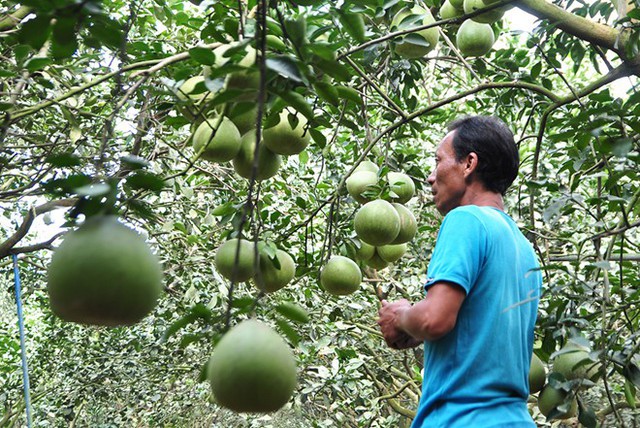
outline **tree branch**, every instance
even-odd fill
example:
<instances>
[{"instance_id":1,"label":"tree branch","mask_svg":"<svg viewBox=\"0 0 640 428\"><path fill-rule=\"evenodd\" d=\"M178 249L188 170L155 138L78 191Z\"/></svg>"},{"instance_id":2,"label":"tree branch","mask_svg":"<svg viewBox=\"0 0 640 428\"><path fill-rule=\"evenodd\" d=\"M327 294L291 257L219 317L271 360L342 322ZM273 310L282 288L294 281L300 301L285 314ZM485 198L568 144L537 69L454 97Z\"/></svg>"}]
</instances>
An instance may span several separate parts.
<instances>
[{"instance_id":1,"label":"tree branch","mask_svg":"<svg viewBox=\"0 0 640 428\"><path fill-rule=\"evenodd\" d=\"M558 28L563 31L579 38L605 48L615 51L621 58L626 59L625 47L629 37L627 33L608 26L574 14L555 5L544 0L517 0L513 5L541 19L548 20Z\"/></svg>"},{"instance_id":2,"label":"tree branch","mask_svg":"<svg viewBox=\"0 0 640 428\"><path fill-rule=\"evenodd\" d=\"M0 31L10 30L16 27L22 20L25 17L31 12L32 8L27 6L22 6L17 10L11 14L6 15L0 18Z\"/></svg>"},{"instance_id":3,"label":"tree branch","mask_svg":"<svg viewBox=\"0 0 640 428\"><path fill-rule=\"evenodd\" d=\"M15 233L2 243L0 245L0 259L8 255L16 253L11 251L16 244L27 234L34 220L37 216L61 207L71 207L76 203L77 199L75 198L68 198L55 201L51 201L36 207L32 207L28 212L21 225Z\"/></svg>"}]
</instances>

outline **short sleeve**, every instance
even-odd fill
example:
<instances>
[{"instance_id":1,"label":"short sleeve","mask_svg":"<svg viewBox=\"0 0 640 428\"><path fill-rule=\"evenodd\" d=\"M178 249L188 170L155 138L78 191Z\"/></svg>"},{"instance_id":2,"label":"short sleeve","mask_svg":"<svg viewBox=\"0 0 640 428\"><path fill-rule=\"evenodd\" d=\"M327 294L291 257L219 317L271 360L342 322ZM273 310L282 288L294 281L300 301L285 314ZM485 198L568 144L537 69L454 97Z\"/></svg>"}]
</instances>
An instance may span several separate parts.
<instances>
[{"instance_id":1,"label":"short sleeve","mask_svg":"<svg viewBox=\"0 0 640 428\"><path fill-rule=\"evenodd\" d=\"M425 289L438 282L451 282L457 284L463 288L468 295L477 279L486 253L487 231L480 219L471 212L458 208L448 213L445 217L440 228L432 258L429 264Z\"/></svg>"}]
</instances>

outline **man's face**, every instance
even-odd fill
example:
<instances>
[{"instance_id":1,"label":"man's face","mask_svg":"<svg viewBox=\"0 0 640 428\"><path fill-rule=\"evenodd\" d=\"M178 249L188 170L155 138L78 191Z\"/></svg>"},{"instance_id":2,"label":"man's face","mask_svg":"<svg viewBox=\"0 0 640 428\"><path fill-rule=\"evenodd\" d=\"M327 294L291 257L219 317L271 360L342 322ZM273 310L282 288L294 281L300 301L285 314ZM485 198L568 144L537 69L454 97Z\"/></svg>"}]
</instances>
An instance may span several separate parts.
<instances>
[{"instance_id":1,"label":"man's face","mask_svg":"<svg viewBox=\"0 0 640 428\"><path fill-rule=\"evenodd\" d=\"M439 145L436 151L436 166L428 178L428 181L431 186L433 196L436 207L441 214L445 215L450 211L460 205L467 186L465 178L465 165L464 160L459 163L456 159L452 143L455 130L446 135Z\"/></svg>"}]
</instances>

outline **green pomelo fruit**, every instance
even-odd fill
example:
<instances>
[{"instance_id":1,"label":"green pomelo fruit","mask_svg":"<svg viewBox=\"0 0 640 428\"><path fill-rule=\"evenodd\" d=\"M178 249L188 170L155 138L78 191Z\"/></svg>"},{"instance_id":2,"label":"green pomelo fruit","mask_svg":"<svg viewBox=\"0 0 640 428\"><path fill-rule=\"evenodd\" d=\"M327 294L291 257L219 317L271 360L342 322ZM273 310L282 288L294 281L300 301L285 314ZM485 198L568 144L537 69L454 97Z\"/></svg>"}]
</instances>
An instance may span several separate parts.
<instances>
[{"instance_id":1,"label":"green pomelo fruit","mask_svg":"<svg viewBox=\"0 0 640 428\"><path fill-rule=\"evenodd\" d=\"M136 323L153 310L162 290L162 269L157 257L151 252L144 239L134 231L118 222L115 216L98 216L89 218L77 229L67 234L62 243L54 252L48 269L47 286L52 311L63 320L86 324L110 326L130 325Z\"/></svg>"},{"instance_id":2,"label":"green pomelo fruit","mask_svg":"<svg viewBox=\"0 0 640 428\"><path fill-rule=\"evenodd\" d=\"M195 103L201 101L206 97L211 96L211 92L205 89L205 90L194 94L196 87L199 83L204 83L204 76L195 76L186 80L179 88L177 92L177 95L180 100L185 101L189 100Z\"/></svg>"},{"instance_id":3,"label":"green pomelo fruit","mask_svg":"<svg viewBox=\"0 0 640 428\"><path fill-rule=\"evenodd\" d=\"M437 27L434 27L412 33L412 37L421 36L424 40L424 44L413 43L405 35L401 42L396 43L395 48L395 52L399 55L406 58L419 58L424 56L436 47L439 37L439 32ZM430 11L417 5L410 9L408 8L403 9L396 14L393 19L391 25L392 28L397 27L401 24L403 20L411 15L421 15L422 19L413 26L426 25L436 21Z\"/></svg>"},{"instance_id":4,"label":"green pomelo fruit","mask_svg":"<svg viewBox=\"0 0 640 428\"><path fill-rule=\"evenodd\" d=\"M407 251L407 244L388 244L376 248L376 251L380 258L389 263L393 263L400 259Z\"/></svg>"},{"instance_id":5,"label":"green pomelo fruit","mask_svg":"<svg viewBox=\"0 0 640 428\"><path fill-rule=\"evenodd\" d=\"M400 230L400 217L398 213L391 203L378 199L367 203L360 208L356 214L354 220L354 226L357 236L363 241L371 245L378 246L389 244L395 240Z\"/></svg>"},{"instance_id":6,"label":"green pomelo fruit","mask_svg":"<svg viewBox=\"0 0 640 428\"><path fill-rule=\"evenodd\" d=\"M458 30L456 37L456 46L464 56L481 56L490 51L495 41L494 32L489 24L479 23L472 20L466 20L461 25Z\"/></svg>"},{"instance_id":7,"label":"green pomelo fruit","mask_svg":"<svg viewBox=\"0 0 640 428\"><path fill-rule=\"evenodd\" d=\"M367 160L365 160L358 164L354 170L354 174L355 172L364 171L368 171L373 172L377 174L379 170L379 168L374 162Z\"/></svg>"},{"instance_id":8,"label":"green pomelo fruit","mask_svg":"<svg viewBox=\"0 0 640 428\"><path fill-rule=\"evenodd\" d=\"M294 114L298 121L294 129L289 122L289 113L285 108L280 114L280 121L274 126L263 130L263 139L266 146L275 153L286 155L293 155L301 152L308 146L310 139L309 131L305 129L307 123L306 118L301 114Z\"/></svg>"},{"instance_id":9,"label":"green pomelo fruit","mask_svg":"<svg viewBox=\"0 0 640 428\"><path fill-rule=\"evenodd\" d=\"M241 148L237 155L233 160L233 166L235 171L242 177L247 179L251 178L255 154L256 138L255 131L252 130L244 135L241 142ZM281 156L268 149L263 143L258 146L258 161L256 175L256 180L265 180L272 177L277 173L282 161Z\"/></svg>"},{"instance_id":10,"label":"green pomelo fruit","mask_svg":"<svg viewBox=\"0 0 640 428\"><path fill-rule=\"evenodd\" d=\"M216 346L208 362L207 375L216 402L222 406L236 412L266 413L276 411L289 401L297 385L296 361L289 347L284 341L271 327L257 320L245 320L227 332Z\"/></svg>"},{"instance_id":11,"label":"green pomelo fruit","mask_svg":"<svg viewBox=\"0 0 640 428\"><path fill-rule=\"evenodd\" d=\"M530 369L528 377L529 381L529 393L532 394L539 392L544 387L546 380L546 370L544 364L540 358L535 354L533 354L530 365Z\"/></svg>"},{"instance_id":12,"label":"green pomelo fruit","mask_svg":"<svg viewBox=\"0 0 640 428\"><path fill-rule=\"evenodd\" d=\"M375 253L375 247L362 241L360 241L360 248L357 249L356 252L355 256L357 260L365 261L371 258Z\"/></svg>"},{"instance_id":13,"label":"green pomelo fruit","mask_svg":"<svg viewBox=\"0 0 640 428\"><path fill-rule=\"evenodd\" d=\"M192 137L192 141L195 152L198 153L202 150L201 158L216 162L224 162L232 159L239 153L241 146L241 136L236 126L227 118L224 116L214 134L214 128L219 122L218 117L211 117L200 124L197 128Z\"/></svg>"},{"instance_id":14,"label":"green pomelo fruit","mask_svg":"<svg viewBox=\"0 0 640 428\"><path fill-rule=\"evenodd\" d=\"M332 256L320 272L320 282L324 289L329 293L335 295L346 295L351 294L358 290L362 281L362 274L357 264L352 260L343 256Z\"/></svg>"},{"instance_id":15,"label":"green pomelo fruit","mask_svg":"<svg viewBox=\"0 0 640 428\"><path fill-rule=\"evenodd\" d=\"M224 242L217 250L215 256L215 265L220 274L226 278L235 282L239 282L246 281L255 275L255 268L254 264L255 260L254 243L248 240L235 238ZM236 264L236 256L239 246L239 251Z\"/></svg>"},{"instance_id":16,"label":"green pomelo fruit","mask_svg":"<svg viewBox=\"0 0 640 428\"><path fill-rule=\"evenodd\" d=\"M567 380L578 379L583 379L596 380L599 375L600 364L591 360L588 352L581 348L571 344L569 344L561 350L567 352L559 354L554 358L552 365L552 370L563 375Z\"/></svg>"},{"instance_id":17,"label":"green pomelo fruit","mask_svg":"<svg viewBox=\"0 0 640 428\"><path fill-rule=\"evenodd\" d=\"M541 413L546 417L548 417L552 411L564 403L565 397L567 396L567 392L555 389L548 385L541 390L538 399L538 407ZM566 412L562 413L553 419L567 419L575 416L577 412L577 399L574 397L569 408Z\"/></svg>"},{"instance_id":18,"label":"green pomelo fruit","mask_svg":"<svg viewBox=\"0 0 640 428\"><path fill-rule=\"evenodd\" d=\"M461 11L465 10L464 9L464 0L448 0L453 7Z\"/></svg>"},{"instance_id":19,"label":"green pomelo fruit","mask_svg":"<svg viewBox=\"0 0 640 428\"><path fill-rule=\"evenodd\" d=\"M384 269L389 266L390 263L385 260L381 258L376 247L376 251L375 251L373 256L364 262L366 265L376 270L380 270Z\"/></svg>"},{"instance_id":20,"label":"green pomelo fruit","mask_svg":"<svg viewBox=\"0 0 640 428\"><path fill-rule=\"evenodd\" d=\"M225 84L227 89L232 89L243 90L243 93L239 95L234 99L237 101L252 101L257 102L257 98L260 82L260 75L259 71L240 71L228 74Z\"/></svg>"},{"instance_id":21,"label":"green pomelo fruit","mask_svg":"<svg viewBox=\"0 0 640 428\"><path fill-rule=\"evenodd\" d=\"M260 251L259 268L259 272L254 276L254 280L259 288L267 293L271 293L279 290L288 284L294 278L296 267L293 258L285 251L277 249L275 257L279 265L277 267L274 261L264 252Z\"/></svg>"},{"instance_id":22,"label":"green pomelo fruit","mask_svg":"<svg viewBox=\"0 0 640 428\"><path fill-rule=\"evenodd\" d=\"M439 12L441 19L449 19L464 15L463 11L453 6L449 0L445 0L441 6Z\"/></svg>"},{"instance_id":23,"label":"green pomelo fruit","mask_svg":"<svg viewBox=\"0 0 640 428\"><path fill-rule=\"evenodd\" d=\"M256 60L256 50L250 46L245 46L245 54L237 64L238 66L248 69L233 72L228 74L225 80L225 89L231 89L242 90L246 92L236 97L235 101L256 101L260 82L260 75L258 71L252 68ZM216 60L214 67L220 67L229 62L230 58L225 55L228 50L236 46L238 43L230 43L232 44L223 45L213 50Z\"/></svg>"},{"instance_id":24,"label":"green pomelo fruit","mask_svg":"<svg viewBox=\"0 0 640 428\"><path fill-rule=\"evenodd\" d=\"M409 201L415 195L415 185L412 179L406 174L398 172L388 172L387 177L392 194L390 196L393 201L403 204Z\"/></svg>"},{"instance_id":25,"label":"green pomelo fruit","mask_svg":"<svg viewBox=\"0 0 640 428\"><path fill-rule=\"evenodd\" d=\"M201 122L207 109L206 103L212 99L214 94L206 89L202 90L204 84L201 86L196 86L205 80L204 76L196 76L186 80L179 88L177 91L177 97L182 102L177 104L178 111L191 122Z\"/></svg>"},{"instance_id":26,"label":"green pomelo fruit","mask_svg":"<svg viewBox=\"0 0 640 428\"><path fill-rule=\"evenodd\" d=\"M501 19L505 11L501 8L495 8L479 15L473 17L472 20L479 23L491 24ZM464 0L463 8L466 15L473 12L488 7L482 0Z\"/></svg>"},{"instance_id":27,"label":"green pomelo fruit","mask_svg":"<svg viewBox=\"0 0 640 428\"><path fill-rule=\"evenodd\" d=\"M253 106L247 110L247 102L235 104L231 107L228 114L229 118L236 126L241 135L243 135L256 128L257 114L257 107Z\"/></svg>"},{"instance_id":28,"label":"green pomelo fruit","mask_svg":"<svg viewBox=\"0 0 640 428\"><path fill-rule=\"evenodd\" d=\"M367 190L373 190L372 188L377 184L378 178L378 174L370 171L362 170L353 172L346 180L346 187L349 194L359 203L363 204L372 200L372 197L363 195Z\"/></svg>"},{"instance_id":29,"label":"green pomelo fruit","mask_svg":"<svg viewBox=\"0 0 640 428\"><path fill-rule=\"evenodd\" d=\"M399 203L392 203L392 205L396 210L399 215L400 219L400 230L396 238L392 242L392 244L400 244L408 242L413 239L417 232L417 222L414 215L408 208L403 205Z\"/></svg>"}]
</instances>

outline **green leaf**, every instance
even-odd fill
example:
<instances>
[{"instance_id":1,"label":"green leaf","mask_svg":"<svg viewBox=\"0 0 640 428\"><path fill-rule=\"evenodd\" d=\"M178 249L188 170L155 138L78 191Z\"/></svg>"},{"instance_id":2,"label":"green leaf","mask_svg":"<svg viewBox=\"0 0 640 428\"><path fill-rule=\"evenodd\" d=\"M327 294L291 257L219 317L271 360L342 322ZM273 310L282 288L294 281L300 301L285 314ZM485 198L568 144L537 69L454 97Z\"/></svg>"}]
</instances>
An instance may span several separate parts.
<instances>
[{"instance_id":1,"label":"green leaf","mask_svg":"<svg viewBox=\"0 0 640 428\"><path fill-rule=\"evenodd\" d=\"M534 80L538 78L542 69L542 64L543 63L539 62L532 66L530 73L531 76Z\"/></svg>"},{"instance_id":2,"label":"green leaf","mask_svg":"<svg viewBox=\"0 0 640 428\"><path fill-rule=\"evenodd\" d=\"M76 22L75 18L58 17L53 29L53 35L51 49L54 58L59 59L70 57L74 54L77 48L76 31Z\"/></svg>"},{"instance_id":3,"label":"green leaf","mask_svg":"<svg viewBox=\"0 0 640 428\"><path fill-rule=\"evenodd\" d=\"M625 379L625 383L623 388L624 390L625 399L631 408L634 409L636 408L636 388L632 382L631 382L627 379Z\"/></svg>"},{"instance_id":4,"label":"green leaf","mask_svg":"<svg viewBox=\"0 0 640 428\"><path fill-rule=\"evenodd\" d=\"M154 192L159 192L164 188L165 184L164 179L157 175L153 173L148 172L139 170L133 174L128 177L126 181L129 186L134 189L150 190Z\"/></svg>"},{"instance_id":5,"label":"green leaf","mask_svg":"<svg viewBox=\"0 0 640 428\"><path fill-rule=\"evenodd\" d=\"M339 97L353 102L359 105L363 103L361 95L356 89L346 86L340 85L336 85L335 87L337 91Z\"/></svg>"},{"instance_id":6,"label":"green leaf","mask_svg":"<svg viewBox=\"0 0 640 428\"><path fill-rule=\"evenodd\" d=\"M294 346L298 345L300 341L300 336L291 325L284 320L280 319L276 320L276 324Z\"/></svg>"},{"instance_id":7,"label":"green leaf","mask_svg":"<svg viewBox=\"0 0 640 428\"><path fill-rule=\"evenodd\" d=\"M37 51L42 47L51 34L51 17L48 15L39 15L32 19L27 21L22 24L18 36L19 41L30 46Z\"/></svg>"},{"instance_id":8,"label":"green leaf","mask_svg":"<svg viewBox=\"0 0 640 428\"><path fill-rule=\"evenodd\" d=\"M111 191L111 187L106 183L97 183L93 184L87 185L75 189L75 193L80 196L93 197L99 196L103 196L107 194Z\"/></svg>"},{"instance_id":9,"label":"green leaf","mask_svg":"<svg viewBox=\"0 0 640 428\"><path fill-rule=\"evenodd\" d=\"M293 59L288 56L284 55L278 55L280 56L270 57L266 59L266 67L271 70L281 75L281 76L291 80L297 83L303 83L303 78L298 69L297 65Z\"/></svg>"},{"instance_id":10,"label":"green leaf","mask_svg":"<svg viewBox=\"0 0 640 428\"><path fill-rule=\"evenodd\" d=\"M100 16L99 18L93 15L91 25L88 26L88 31L97 41L99 45L104 45L112 49L117 49L121 48L124 38L124 34L122 26L118 21L111 19L106 16Z\"/></svg>"},{"instance_id":11,"label":"green leaf","mask_svg":"<svg viewBox=\"0 0 640 428\"><path fill-rule=\"evenodd\" d=\"M25 67L29 72L33 72L38 71L43 69L47 66L52 63L51 58L45 57L33 57L25 63Z\"/></svg>"},{"instance_id":12,"label":"green leaf","mask_svg":"<svg viewBox=\"0 0 640 428\"><path fill-rule=\"evenodd\" d=\"M194 47L189 50L189 56L197 62L203 65L214 65L216 62L216 57L212 50L207 48L201 47Z\"/></svg>"},{"instance_id":13,"label":"green leaf","mask_svg":"<svg viewBox=\"0 0 640 428\"><path fill-rule=\"evenodd\" d=\"M623 367L623 376L637 387L640 387L640 370L637 365L633 364L634 363L629 363Z\"/></svg>"},{"instance_id":14,"label":"green leaf","mask_svg":"<svg viewBox=\"0 0 640 428\"><path fill-rule=\"evenodd\" d=\"M42 184L43 189L51 193L59 193L67 194L72 193L75 188L81 187L87 185L91 182L91 178L84 174L72 174L67 177L63 178L55 179L50 180Z\"/></svg>"},{"instance_id":15,"label":"green leaf","mask_svg":"<svg viewBox=\"0 0 640 428\"><path fill-rule=\"evenodd\" d=\"M305 98L300 94L296 92L292 91L284 91L277 94L298 112L302 114L311 121L314 120L314 115L313 111L311 107L307 102Z\"/></svg>"},{"instance_id":16,"label":"green leaf","mask_svg":"<svg viewBox=\"0 0 640 428\"><path fill-rule=\"evenodd\" d=\"M319 148L324 148L326 145L326 138L323 133L314 128L309 128L309 131L312 138Z\"/></svg>"},{"instance_id":17,"label":"green leaf","mask_svg":"<svg viewBox=\"0 0 640 428\"><path fill-rule=\"evenodd\" d=\"M120 158L123 165L127 166L131 169L141 169L145 168L149 166L149 162L145 159L141 157L132 155L126 155Z\"/></svg>"},{"instance_id":18,"label":"green leaf","mask_svg":"<svg viewBox=\"0 0 640 428\"><path fill-rule=\"evenodd\" d=\"M284 25L288 36L292 43L296 46L301 47L306 44L307 40L306 32L307 26L306 20L304 16L300 15L297 19L285 19Z\"/></svg>"},{"instance_id":19,"label":"green leaf","mask_svg":"<svg viewBox=\"0 0 640 428\"><path fill-rule=\"evenodd\" d=\"M50 164L56 167L68 167L81 165L81 159L77 156L72 153L68 152L64 152L49 155L45 158L45 162Z\"/></svg>"},{"instance_id":20,"label":"green leaf","mask_svg":"<svg viewBox=\"0 0 640 428\"><path fill-rule=\"evenodd\" d=\"M582 400L578 400L579 411L578 418L579 422L586 428L596 428L597 424L596 413L589 407L585 407L582 402Z\"/></svg>"},{"instance_id":21,"label":"green leaf","mask_svg":"<svg viewBox=\"0 0 640 428\"><path fill-rule=\"evenodd\" d=\"M351 80L352 76L350 69L345 66L339 62L335 60L330 60L323 58L319 56L315 56L313 60L314 64L321 70L330 76L339 81L343 81L345 82Z\"/></svg>"},{"instance_id":22,"label":"green leaf","mask_svg":"<svg viewBox=\"0 0 640 428\"><path fill-rule=\"evenodd\" d=\"M191 313L187 313L187 314L183 316L171 324L169 326L163 335L161 339L162 342L166 342L169 338L183 328L192 323L199 318L195 314Z\"/></svg>"},{"instance_id":23,"label":"green leaf","mask_svg":"<svg viewBox=\"0 0 640 428\"><path fill-rule=\"evenodd\" d=\"M250 297L240 297L242 298L238 298L234 299L231 303L231 306L234 308L243 309L247 309L251 307L254 303L254 299Z\"/></svg>"},{"instance_id":24,"label":"green leaf","mask_svg":"<svg viewBox=\"0 0 640 428\"><path fill-rule=\"evenodd\" d=\"M334 106L338 106L340 101L338 91L335 86L327 82L318 81L313 85L319 97L326 101L330 104Z\"/></svg>"},{"instance_id":25,"label":"green leaf","mask_svg":"<svg viewBox=\"0 0 640 428\"><path fill-rule=\"evenodd\" d=\"M345 11L338 10L339 19L341 23L350 36L354 38L358 42L362 43L366 40L365 35L365 25L364 20L362 14L358 13L353 13Z\"/></svg>"},{"instance_id":26,"label":"green leaf","mask_svg":"<svg viewBox=\"0 0 640 428\"><path fill-rule=\"evenodd\" d=\"M295 322L302 323L309 323L309 316L306 310L300 306L294 303L290 302L284 302L276 306L276 311L290 320Z\"/></svg>"}]
</instances>

